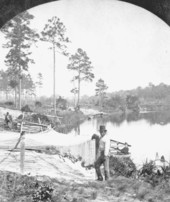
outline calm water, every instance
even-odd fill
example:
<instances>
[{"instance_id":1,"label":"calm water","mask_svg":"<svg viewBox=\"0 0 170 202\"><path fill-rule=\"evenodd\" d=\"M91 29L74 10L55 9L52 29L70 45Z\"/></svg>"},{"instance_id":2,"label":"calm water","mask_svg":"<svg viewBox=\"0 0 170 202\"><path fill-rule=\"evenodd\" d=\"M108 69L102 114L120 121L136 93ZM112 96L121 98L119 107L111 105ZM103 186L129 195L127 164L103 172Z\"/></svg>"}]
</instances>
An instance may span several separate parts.
<instances>
[{"instance_id":1,"label":"calm water","mask_svg":"<svg viewBox=\"0 0 170 202\"><path fill-rule=\"evenodd\" d=\"M123 142L127 142L132 146L130 149L134 163L141 164L147 160L145 159L151 160L150 159L154 160L157 152L159 156L164 155L166 160L169 161L170 159L170 111L168 112L147 113L145 114L132 114L129 116L114 116L109 118L107 117L101 117L95 118L88 120L81 124L71 131L71 134L80 135L86 136L89 140L93 134L98 133L98 129L100 124L105 124L109 135L114 139Z\"/></svg>"}]
</instances>

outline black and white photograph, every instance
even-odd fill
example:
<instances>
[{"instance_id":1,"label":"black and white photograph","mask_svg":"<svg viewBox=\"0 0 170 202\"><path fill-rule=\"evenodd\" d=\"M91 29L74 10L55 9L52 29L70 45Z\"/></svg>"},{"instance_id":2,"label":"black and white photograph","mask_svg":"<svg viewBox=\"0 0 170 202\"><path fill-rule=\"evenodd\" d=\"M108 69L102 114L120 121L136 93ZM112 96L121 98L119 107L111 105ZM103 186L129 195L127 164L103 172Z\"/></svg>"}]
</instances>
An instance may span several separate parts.
<instances>
[{"instance_id":1,"label":"black and white photograph","mask_svg":"<svg viewBox=\"0 0 170 202\"><path fill-rule=\"evenodd\" d=\"M141 202L170 202L170 197L170 1L166 0L11 0L0 0L0 202Z\"/></svg>"}]
</instances>

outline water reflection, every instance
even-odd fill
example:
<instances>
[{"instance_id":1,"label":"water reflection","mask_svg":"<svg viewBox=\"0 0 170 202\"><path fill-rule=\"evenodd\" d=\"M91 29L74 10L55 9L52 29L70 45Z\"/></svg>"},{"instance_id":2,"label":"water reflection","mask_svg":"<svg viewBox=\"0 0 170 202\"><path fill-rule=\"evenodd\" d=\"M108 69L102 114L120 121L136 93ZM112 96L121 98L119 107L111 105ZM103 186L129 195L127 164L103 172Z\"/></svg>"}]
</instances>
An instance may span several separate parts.
<instances>
[{"instance_id":1,"label":"water reflection","mask_svg":"<svg viewBox=\"0 0 170 202\"><path fill-rule=\"evenodd\" d=\"M137 121L141 120L145 120L151 125L157 124L161 125L165 125L170 123L170 111L162 111L158 112L142 113L135 113L125 114L110 116L106 117L108 116L102 118L104 124L108 122L110 122L114 125L119 126L126 120L128 123ZM97 119L99 119L98 117Z\"/></svg>"},{"instance_id":2,"label":"water reflection","mask_svg":"<svg viewBox=\"0 0 170 202\"><path fill-rule=\"evenodd\" d=\"M160 112L154 112L150 113L140 114L140 119L144 119L148 121L151 125L156 124L162 125L166 125L170 123L170 111L166 111L162 112L162 111Z\"/></svg>"},{"instance_id":3,"label":"water reflection","mask_svg":"<svg viewBox=\"0 0 170 202\"><path fill-rule=\"evenodd\" d=\"M153 125L155 124L162 125L166 125L170 123L170 111L162 111L160 112L141 113L134 112L136 113L125 114L107 115L94 116L93 118L88 118L83 124L85 123L92 125L95 130L98 131L100 125L106 125L109 121L113 126L117 127L119 127L126 121L127 123L136 122L142 120L143 120L147 121L149 125ZM80 132L82 123L78 122L74 128L74 131L76 135L80 135L82 133Z\"/></svg>"}]
</instances>

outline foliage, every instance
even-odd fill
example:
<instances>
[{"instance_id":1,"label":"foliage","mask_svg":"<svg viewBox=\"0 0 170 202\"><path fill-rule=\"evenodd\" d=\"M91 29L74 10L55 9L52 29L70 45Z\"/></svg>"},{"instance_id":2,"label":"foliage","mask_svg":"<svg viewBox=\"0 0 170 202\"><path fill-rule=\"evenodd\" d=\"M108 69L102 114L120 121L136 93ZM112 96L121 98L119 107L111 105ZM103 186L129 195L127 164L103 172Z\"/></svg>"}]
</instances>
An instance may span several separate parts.
<instances>
[{"instance_id":1,"label":"foliage","mask_svg":"<svg viewBox=\"0 0 170 202\"><path fill-rule=\"evenodd\" d=\"M57 50L61 52L58 52L65 55L69 54L66 51L67 46L65 45L69 42L69 38L65 36L66 28L63 23L62 23L58 17L55 16L50 19L49 19L42 32L41 33L42 37L41 38L42 41L48 42L57 47Z\"/></svg>"},{"instance_id":2,"label":"foliage","mask_svg":"<svg viewBox=\"0 0 170 202\"><path fill-rule=\"evenodd\" d=\"M62 98L60 95L58 99L56 99L56 107L60 109L65 110L67 109L67 104L68 106L67 101L67 100L63 98Z\"/></svg>"},{"instance_id":3,"label":"foliage","mask_svg":"<svg viewBox=\"0 0 170 202\"><path fill-rule=\"evenodd\" d=\"M103 94L101 95L105 94L105 90L109 89L108 88L104 82L104 80L103 79L99 79L96 84L96 94L97 96Z\"/></svg>"},{"instance_id":4,"label":"foliage","mask_svg":"<svg viewBox=\"0 0 170 202\"><path fill-rule=\"evenodd\" d=\"M42 91L40 91L43 85L43 77L42 73L38 73L37 78L37 82L35 84L37 88L38 86L39 92L40 95L41 93L40 92Z\"/></svg>"},{"instance_id":5,"label":"foliage","mask_svg":"<svg viewBox=\"0 0 170 202\"><path fill-rule=\"evenodd\" d=\"M0 89L1 91L5 91L5 92L9 91L9 80L7 71L1 70L0 71Z\"/></svg>"},{"instance_id":6,"label":"foliage","mask_svg":"<svg viewBox=\"0 0 170 202\"><path fill-rule=\"evenodd\" d=\"M50 49L53 49L53 64L54 68L53 79L54 84L52 85L54 86L53 93L54 93L53 97L54 113L56 113L56 107L55 82L55 65L56 65L55 61L55 57L56 51L61 54L67 56L68 56L67 48L66 44L71 41L69 41L68 37L65 36L66 28L63 23L62 23L58 17L55 16L50 19L49 19L42 32L41 33L42 36L41 39L43 41L50 43Z\"/></svg>"},{"instance_id":7,"label":"foliage","mask_svg":"<svg viewBox=\"0 0 170 202\"><path fill-rule=\"evenodd\" d=\"M91 72L93 67L91 65L91 61L90 63L89 57L88 57L86 52L79 48L75 54L70 56L69 61L70 59L70 63L67 67L68 69L73 70L79 73L78 74L78 75L74 77L74 80L79 80L79 78L82 82L84 80L87 81L92 81L94 77L94 74Z\"/></svg>"},{"instance_id":8,"label":"foliage","mask_svg":"<svg viewBox=\"0 0 170 202\"><path fill-rule=\"evenodd\" d=\"M16 89L16 88L18 85L18 81L16 80L10 80L9 85L12 89Z\"/></svg>"},{"instance_id":9,"label":"foliage","mask_svg":"<svg viewBox=\"0 0 170 202\"><path fill-rule=\"evenodd\" d=\"M87 57L87 53L80 48L78 48L76 53L75 54L70 56L69 59L70 62L67 67L70 71L71 70L75 71L77 75L73 78L73 81L78 81L78 86L77 84L76 92L78 89L78 95L77 106L79 105L80 95L80 86L82 81L92 81L94 77L94 73L93 75L92 70L93 66L92 68L91 62L88 56Z\"/></svg>"},{"instance_id":10,"label":"foliage","mask_svg":"<svg viewBox=\"0 0 170 202\"><path fill-rule=\"evenodd\" d=\"M118 175L116 176L122 175L120 176L130 177L134 175L136 171L136 167L132 160L128 157L129 158L124 157L126 158L119 158L111 156L110 159L110 169L111 175Z\"/></svg>"},{"instance_id":11,"label":"foliage","mask_svg":"<svg viewBox=\"0 0 170 202\"><path fill-rule=\"evenodd\" d=\"M37 77L38 81L35 83L40 87L38 88L42 88L43 82L42 83L43 78L42 73L38 73Z\"/></svg>"},{"instance_id":12,"label":"foliage","mask_svg":"<svg viewBox=\"0 0 170 202\"><path fill-rule=\"evenodd\" d=\"M30 115L26 115L24 116L24 120L27 121L37 123L39 123L39 118L42 124L46 124L47 125L52 124L52 121L46 116L42 114L32 114ZM17 118L20 119L22 118L22 115L21 115Z\"/></svg>"},{"instance_id":13,"label":"foliage","mask_svg":"<svg viewBox=\"0 0 170 202\"><path fill-rule=\"evenodd\" d=\"M142 177L144 180L145 181L149 183L153 186L156 186L160 184L161 182L166 181L170 179L170 166L168 165L157 166L155 161L152 161L152 160L148 162L146 161L143 165L139 173L139 177Z\"/></svg>"},{"instance_id":14,"label":"foliage","mask_svg":"<svg viewBox=\"0 0 170 202\"><path fill-rule=\"evenodd\" d=\"M8 67L8 75L9 75L16 78L14 79L18 81L22 79L21 78L23 72L28 70L28 67L29 63L34 63L33 59L30 58L31 52L28 51L31 47L32 43L35 43L39 37L37 33L29 27L30 21L35 17L26 11L16 16L11 20L3 27L2 31L5 35L5 37L7 40L6 44L4 44L4 47L9 49L5 62ZM19 104L21 107L21 93L19 89ZM19 82L19 86L21 83Z\"/></svg>"},{"instance_id":15,"label":"foliage","mask_svg":"<svg viewBox=\"0 0 170 202\"><path fill-rule=\"evenodd\" d=\"M23 112L32 112L32 111L29 106L30 105L26 105L22 107L21 110Z\"/></svg>"},{"instance_id":16,"label":"foliage","mask_svg":"<svg viewBox=\"0 0 170 202\"><path fill-rule=\"evenodd\" d=\"M36 101L35 104L36 107L42 107L42 102L38 101Z\"/></svg>"},{"instance_id":17,"label":"foliage","mask_svg":"<svg viewBox=\"0 0 170 202\"><path fill-rule=\"evenodd\" d=\"M107 100L106 98L104 101L104 106L103 110L110 111L110 112L119 110L123 112L124 112L126 107L132 111L139 112L139 106L141 110L154 111L161 111L170 109L170 104L169 106L170 100L170 85L164 84L165 83L161 83L158 85L154 85L150 83L149 85L144 88L139 87L135 89L129 90L122 90L115 92L110 93L106 93ZM90 107L95 108L98 106L98 97L94 96L87 96L86 99L84 97L82 104L87 105L87 102Z\"/></svg>"},{"instance_id":18,"label":"foliage","mask_svg":"<svg viewBox=\"0 0 170 202\"><path fill-rule=\"evenodd\" d=\"M39 118L40 119L42 123L47 124L51 124L51 123L50 119L46 116L42 114L32 114L30 118L33 122L38 122Z\"/></svg>"},{"instance_id":19,"label":"foliage","mask_svg":"<svg viewBox=\"0 0 170 202\"><path fill-rule=\"evenodd\" d=\"M79 127L82 122L86 119L85 115L80 111L60 111L58 115L58 116L62 117L61 120L61 124L56 125L56 128L55 129L59 132L64 133L68 133L72 130L73 130L74 128L75 132L79 133L79 129L80 129Z\"/></svg>"},{"instance_id":20,"label":"foliage","mask_svg":"<svg viewBox=\"0 0 170 202\"><path fill-rule=\"evenodd\" d=\"M70 92L74 94L77 94L78 93L78 89L77 88L73 88Z\"/></svg>"},{"instance_id":21,"label":"foliage","mask_svg":"<svg viewBox=\"0 0 170 202\"><path fill-rule=\"evenodd\" d=\"M35 188L36 186L36 188L33 194L32 193L33 202L51 202L52 200L52 193L54 189L48 185L44 184L40 185L42 184L36 183Z\"/></svg>"},{"instance_id":22,"label":"foliage","mask_svg":"<svg viewBox=\"0 0 170 202\"><path fill-rule=\"evenodd\" d=\"M100 106L103 107L105 95L106 95L106 92L105 92L108 88L106 84L105 84L103 79L99 79L96 84L96 90L95 88L96 94L97 97L98 95L100 102Z\"/></svg>"},{"instance_id":23,"label":"foliage","mask_svg":"<svg viewBox=\"0 0 170 202\"><path fill-rule=\"evenodd\" d=\"M24 73L22 76L22 89L25 90L30 90L34 89L34 84L30 74L25 75Z\"/></svg>"},{"instance_id":24,"label":"foliage","mask_svg":"<svg viewBox=\"0 0 170 202\"><path fill-rule=\"evenodd\" d=\"M29 62L33 63L33 59L29 59L29 55L31 54L28 50L31 46L32 42L36 42L38 35L35 31L30 28L29 27L30 21L35 17L26 11L16 16L3 27L2 31L5 35L5 38L9 41L3 46L6 48L10 48L10 49L6 57L6 61L7 66L9 66L14 73L20 74L22 69L27 71Z\"/></svg>"},{"instance_id":25,"label":"foliage","mask_svg":"<svg viewBox=\"0 0 170 202\"><path fill-rule=\"evenodd\" d=\"M126 103L127 109L130 109L134 111L138 111L139 109L139 104L138 97L133 95L127 95L126 99Z\"/></svg>"},{"instance_id":26,"label":"foliage","mask_svg":"<svg viewBox=\"0 0 170 202\"><path fill-rule=\"evenodd\" d=\"M4 104L8 106L13 106L14 104L14 102L10 101L6 101Z\"/></svg>"}]
</instances>

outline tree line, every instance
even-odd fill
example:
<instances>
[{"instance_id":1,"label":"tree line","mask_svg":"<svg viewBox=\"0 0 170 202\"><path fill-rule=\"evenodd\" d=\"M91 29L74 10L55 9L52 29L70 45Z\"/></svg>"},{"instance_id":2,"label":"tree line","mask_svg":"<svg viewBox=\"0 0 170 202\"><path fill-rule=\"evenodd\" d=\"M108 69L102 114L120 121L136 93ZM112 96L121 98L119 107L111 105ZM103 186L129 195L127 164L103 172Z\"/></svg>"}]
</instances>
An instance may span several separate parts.
<instances>
[{"instance_id":1,"label":"tree line","mask_svg":"<svg viewBox=\"0 0 170 202\"><path fill-rule=\"evenodd\" d=\"M83 96L81 101L82 105L92 107L96 107L102 109L115 111L120 110L122 110L124 113L126 109L129 109L133 111L137 111L141 109L139 108L145 107L149 109L156 110L161 108L164 109L169 109L170 107L170 85L169 85L162 83L155 85L151 83L150 83L145 87L138 87L134 89L130 90L122 90L115 92L109 93L105 91L104 93L105 95L101 105L100 99L95 95L93 96Z\"/></svg>"},{"instance_id":2,"label":"tree line","mask_svg":"<svg viewBox=\"0 0 170 202\"><path fill-rule=\"evenodd\" d=\"M18 103L17 98L19 93L19 89L18 87L19 83L15 77L12 77L8 71L9 70L0 70L0 86L1 98L3 101L2 97L6 97L5 98L6 101L11 100L12 95L14 98L14 102L16 109L18 105ZM30 74L29 73L27 74L22 74L21 80L22 78L21 94L23 95L23 99L29 99L36 98L36 95L38 91L39 93L41 89L43 84L43 78L42 73L39 73L38 72L36 81L34 82Z\"/></svg>"}]
</instances>

